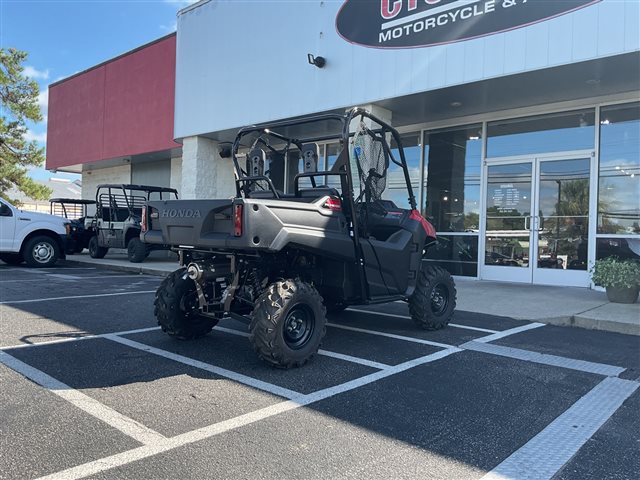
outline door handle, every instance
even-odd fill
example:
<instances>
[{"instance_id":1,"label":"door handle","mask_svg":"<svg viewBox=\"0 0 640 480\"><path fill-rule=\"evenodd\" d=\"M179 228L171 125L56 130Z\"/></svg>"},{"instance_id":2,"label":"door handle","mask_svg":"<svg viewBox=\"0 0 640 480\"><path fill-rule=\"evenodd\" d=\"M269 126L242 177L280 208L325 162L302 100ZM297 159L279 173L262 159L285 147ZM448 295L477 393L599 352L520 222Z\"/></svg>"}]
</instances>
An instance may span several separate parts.
<instances>
[{"instance_id":1,"label":"door handle","mask_svg":"<svg viewBox=\"0 0 640 480\"><path fill-rule=\"evenodd\" d=\"M536 216L535 215L536 220L536 224L537 226L536 230L538 231L542 231L544 228L544 217Z\"/></svg>"},{"instance_id":2,"label":"door handle","mask_svg":"<svg viewBox=\"0 0 640 480\"><path fill-rule=\"evenodd\" d=\"M529 231L531 230L530 225L531 220L531 216L525 216L524 219L524 229Z\"/></svg>"}]
</instances>

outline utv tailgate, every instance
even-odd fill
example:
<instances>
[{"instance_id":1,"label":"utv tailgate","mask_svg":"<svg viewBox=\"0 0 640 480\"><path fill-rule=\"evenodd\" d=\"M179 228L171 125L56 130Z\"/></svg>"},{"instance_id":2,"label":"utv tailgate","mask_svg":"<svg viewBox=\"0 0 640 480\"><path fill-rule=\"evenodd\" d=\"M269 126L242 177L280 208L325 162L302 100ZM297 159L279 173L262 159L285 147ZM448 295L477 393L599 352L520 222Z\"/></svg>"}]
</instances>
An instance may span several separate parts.
<instances>
[{"instance_id":1,"label":"utv tailgate","mask_svg":"<svg viewBox=\"0 0 640 480\"><path fill-rule=\"evenodd\" d=\"M199 245L204 241L208 244L221 248L225 247L228 239L233 234L232 199L216 199L212 200L177 200L155 201L147 202L147 212L148 230L140 236L145 243L156 244L163 244L175 246L182 245Z\"/></svg>"}]
</instances>

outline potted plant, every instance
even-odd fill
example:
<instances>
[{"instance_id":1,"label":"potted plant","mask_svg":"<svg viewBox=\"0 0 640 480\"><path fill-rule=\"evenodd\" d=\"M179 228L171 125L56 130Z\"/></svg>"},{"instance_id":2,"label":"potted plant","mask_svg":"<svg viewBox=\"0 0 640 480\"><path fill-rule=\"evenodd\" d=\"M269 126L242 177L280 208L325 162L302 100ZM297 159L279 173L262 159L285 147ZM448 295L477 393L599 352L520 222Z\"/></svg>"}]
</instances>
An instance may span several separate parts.
<instances>
[{"instance_id":1,"label":"potted plant","mask_svg":"<svg viewBox=\"0 0 640 480\"><path fill-rule=\"evenodd\" d=\"M604 259L597 260L591 270L592 280L595 285L605 287L608 299L612 302L619 303L635 303L638 297L640 290L640 263L633 260L621 260L616 257L608 257Z\"/></svg>"}]
</instances>

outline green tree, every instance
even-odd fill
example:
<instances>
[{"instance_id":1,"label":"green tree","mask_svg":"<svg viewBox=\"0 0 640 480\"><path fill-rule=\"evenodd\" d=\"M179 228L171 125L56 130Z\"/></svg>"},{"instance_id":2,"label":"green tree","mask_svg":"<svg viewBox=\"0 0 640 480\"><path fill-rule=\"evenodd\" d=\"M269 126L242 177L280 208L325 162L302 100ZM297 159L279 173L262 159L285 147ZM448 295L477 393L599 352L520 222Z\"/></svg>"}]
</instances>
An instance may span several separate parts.
<instances>
[{"instance_id":1,"label":"green tree","mask_svg":"<svg viewBox=\"0 0 640 480\"><path fill-rule=\"evenodd\" d=\"M44 161L44 149L38 147L35 141L28 142L25 138L27 131L26 121L37 122L43 120L38 103L39 88L37 82L28 78L23 74L24 68L22 64L27 57L27 53L11 48L0 48L0 196L8 200L13 201L7 196L9 190L14 187L28 196L36 200L46 200L52 192L49 188L36 182L28 176L28 167L41 166Z\"/></svg>"}]
</instances>

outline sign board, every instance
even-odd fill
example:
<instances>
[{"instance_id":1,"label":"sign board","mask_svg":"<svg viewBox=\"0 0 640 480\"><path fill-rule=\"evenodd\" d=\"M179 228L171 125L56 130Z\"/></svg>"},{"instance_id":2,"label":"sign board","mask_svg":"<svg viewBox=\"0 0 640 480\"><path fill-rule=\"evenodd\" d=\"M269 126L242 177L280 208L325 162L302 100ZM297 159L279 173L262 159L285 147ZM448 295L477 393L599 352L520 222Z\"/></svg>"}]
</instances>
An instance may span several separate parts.
<instances>
[{"instance_id":1,"label":"sign board","mask_svg":"<svg viewBox=\"0 0 640 480\"><path fill-rule=\"evenodd\" d=\"M499 188L495 188L493 192L493 206L498 208L497 209L500 213L510 212L518 208L520 203L520 190L512 184L501 184Z\"/></svg>"},{"instance_id":2,"label":"sign board","mask_svg":"<svg viewBox=\"0 0 640 480\"><path fill-rule=\"evenodd\" d=\"M336 18L336 29L340 36L351 43L374 48L409 48L424 47L460 41L485 36L526 26L568 13L602 1L600 0L346 0Z\"/></svg>"}]
</instances>

